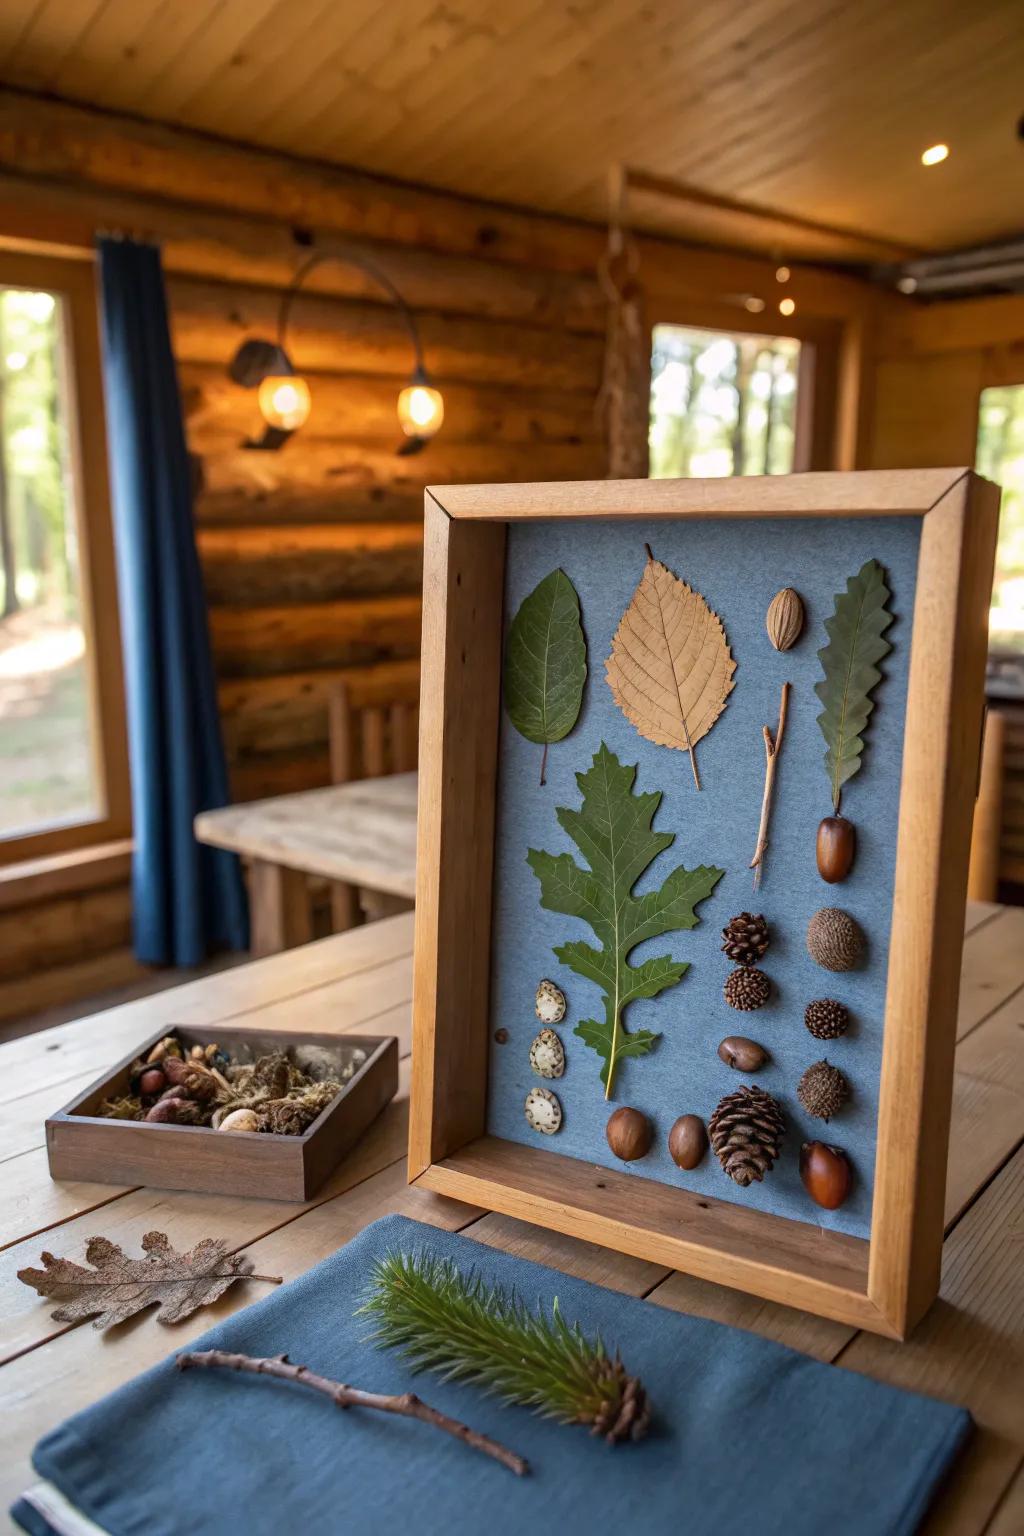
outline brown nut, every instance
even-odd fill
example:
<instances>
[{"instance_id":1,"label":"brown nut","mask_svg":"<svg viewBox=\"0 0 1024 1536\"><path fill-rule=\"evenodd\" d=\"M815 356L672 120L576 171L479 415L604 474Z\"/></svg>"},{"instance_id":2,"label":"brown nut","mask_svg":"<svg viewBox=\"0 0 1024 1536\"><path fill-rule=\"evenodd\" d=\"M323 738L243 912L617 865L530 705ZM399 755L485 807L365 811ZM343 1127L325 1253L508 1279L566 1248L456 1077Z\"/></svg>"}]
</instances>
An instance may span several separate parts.
<instances>
[{"instance_id":1,"label":"brown nut","mask_svg":"<svg viewBox=\"0 0 1024 1536\"><path fill-rule=\"evenodd\" d=\"M708 1146L707 1132L703 1121L698 1115L688 1114L677 1118L668 1135L668 1148L670 1155L677 1166L685 1170L695 1169L703 1158Z\"/></svg>"},{"instance_id":2,"label":"brown nut","mask_svg":"<svg viewBox=\"0 0 1024 1536\"><path fill-rule=\"evenodd\" d=\"M161 1123L176 1123L179 1111L185 1108L185 1101L178 1098L163 1098L149 1110L145 1118L148 1122Z\"/></svg>"},{"instance_id":3,"label":"brown nut","mask_svg":"<svg viewBox=\"0 0 1024 1536\"><path fill-rule=\"evenodd\" d=\"M145 1097L153 1097L163 1092L167 1084L167 1078L160 1066L150 1067L141 1073L139 1080L139 1093Z\"/></svg>"},{"instance_id":4,"label":"brown nut","mask_svg":"<svg viewBox=\"0 0 1024 1536\"><path fill-rule=\"evenodd\" d=\"M653 1138L653 1128L648 1118L639 1109L622 1107L613 1112L606 1125L606 1135L609 1147L615 1156L624 1161L630 1161L642 1158L649 1152Z\"/></svg>"},{"instance_id":5,"label":"brown nut","mask_svg":"<svg viewBox=\"0 0 1024 1536\"><path fill-rule=\"evenodd\" d=\"M841 1149L815 1141L803 1144L800 1155L800 1175L805 1188L812 1199L822 1208L832 1210L842 1205L848 1197L852 1184L852 1171L848 1160Z\"/></svg>"},{"instance_id":6,"label":"brown nut","mask_svg":"<svg viewBox=\"0 0 1024 1536\"><path fill-rule=\"evenodd\" d=\"M853 865L856 848L856 833L854 825L843 816L831 816L823 819L818 828L816 846L816 856L819 875L828 883L838 883L845 879Z\"/></svg>"},{"instance_id":7,"label":"brown nut","mask_svg":"<svg viewBox=\"0 0 1024 1536\"><path fill-rule=\"evenodd\" d=\"M772 600L767 612L766 627L772 645L779 651L787 651L795 644L803 630L805 618L803 602L796 590L787 587L780 590Z\"/></svg>"},{"instance_id":8,"label":"brown nut","mask_svg":"<svg viewBox=\"0 0 1024 1536\"><path fill-rule=\"evenodd\" d=\"M731 1036L723 1039L718 1048L718 1055L728 1066L745 1073L757 1072L768 1060L768 1053L757 1042L745 1037Z\"/></svg>"}]
</instances>

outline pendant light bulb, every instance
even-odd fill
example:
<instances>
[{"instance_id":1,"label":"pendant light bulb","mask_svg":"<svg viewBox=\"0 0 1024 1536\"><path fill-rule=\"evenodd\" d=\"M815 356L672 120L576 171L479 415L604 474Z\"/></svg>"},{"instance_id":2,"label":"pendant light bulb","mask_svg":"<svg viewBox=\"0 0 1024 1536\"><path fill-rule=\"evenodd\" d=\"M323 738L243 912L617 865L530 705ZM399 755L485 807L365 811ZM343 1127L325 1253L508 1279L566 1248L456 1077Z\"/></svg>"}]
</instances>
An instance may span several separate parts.
<instances>
[{"instance_id":1,"label":"pendant light bulb","mask_svg":"<svg viewBox=\"0 0 1024 1536\"><path fill-rule=\"evenodd\" d=\"M258 403L260 411L268 425L286 432L293 432L304 424L310 414L311 402L309 387L301 376L289 374L271 374L261 381L258 392Z\"/></svg>"},{"instance_id":2,"label":"pendant light bulb","mask_svg":"<svg viewBox=\"0 0 1024 1536\"><path fill-rule=\"evenodd\" d=\"M441 392L429 384L423 376L414 376L413 382L401 391L397 402L398 420L405 436L426 439L436 434L442 424L444 416L444 402Z\"/></svg>"}]
</instances>

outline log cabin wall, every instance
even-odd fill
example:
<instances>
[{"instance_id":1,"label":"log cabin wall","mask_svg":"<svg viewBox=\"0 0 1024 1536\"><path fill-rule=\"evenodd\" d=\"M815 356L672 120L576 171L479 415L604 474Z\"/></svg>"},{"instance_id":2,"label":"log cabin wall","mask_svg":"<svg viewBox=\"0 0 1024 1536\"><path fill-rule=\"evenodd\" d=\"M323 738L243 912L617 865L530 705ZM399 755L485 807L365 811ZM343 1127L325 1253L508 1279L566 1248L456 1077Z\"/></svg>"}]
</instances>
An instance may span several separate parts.
<instances>
[{"instance_id":1,"label":"log cabin wall","mask_svg":"<svg viewBox=\"0 0 1024 1536\"><path fill-rule=\"evenodd\" d=\"M867 467L888 468L970 465L975 463L981 391L992 386L1024 384L1024 297L1004 296L923 305L894 301L887 305L877 335L875 359L870 386L872 401L870 426L866 429ZM992 670L988 707L1003 716L1003 730L991 739L1000 741L1001 764L989 764L995 781L1001 779L998 869L1002 899L1024 900L1024 697L1013 697L1021 691L1021 670L1015 666Z\"/></svg>"},{"instance_id":2,"label":"log cabin wall","mask_svg":"<svg viewBox=\"0 0 1024 1536\"><path fill-rule=\"evenodd\" d=\"M396 671L414 667L419 648L422 491L426 483L595 478L605 474L606 454L597 408L602 373L605 306L596 273L606 237L596 226L478 203L0 89L0 241L90 259L95 233L106 229L152 238L162 247L188 440L199 475L196 517L234 797L245 800L327 782L325 690L334 678L350 679L357 702L385 702ZM319 267L293 308L289 347L313 391L313 414L281 452L252 452L240 444L260 427L254 395L230 383L224 370L243 337L275 334L280 294L311 249L365 253L387 271L416 314L428 366L445 393L445 423L441 435L419 456L399 458L395 400L412 367L408 338L397 311L362 272L341 262ZM31 919L22 944L0 948L0 1019L26 1011L32 970L44 957L49 981L40 1005L114 985L135 974L130 952L130 909L122 856L105 861L95 889L81 870L73 897L56 896L50 870L40 871L24 912L15 889L8 890L9 922ZM808 266L798 273L801 317L830 350L828 420L815 432L814 467L850 467L854 461L866 320L874 302L865 284ZM750 329L741 295L773 284L774 263L643 237L638 246L651 317Z\"/></svg>"}]
</instances>

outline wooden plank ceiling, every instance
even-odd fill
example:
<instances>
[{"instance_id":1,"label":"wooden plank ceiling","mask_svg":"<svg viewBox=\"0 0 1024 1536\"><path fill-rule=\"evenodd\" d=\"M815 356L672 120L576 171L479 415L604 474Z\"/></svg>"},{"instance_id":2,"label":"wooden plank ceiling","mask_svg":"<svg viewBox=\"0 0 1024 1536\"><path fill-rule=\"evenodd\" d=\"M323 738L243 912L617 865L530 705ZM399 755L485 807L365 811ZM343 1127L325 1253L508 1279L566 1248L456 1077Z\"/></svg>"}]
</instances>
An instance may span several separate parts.
<instances>
[{"instance_id":1,"label":"wooden plank ceiling","mask_svg":"<svg viewBox=\"0 0 1024 1536\"><path fill-rule=\"evenodd\" d=\"M742 0L442 0L19 0L5 0L0 12L0 81L273 148L477 196L595 219L604 217L607 167L616 158L655 173L927 249L949 248L1018 232L1024 219L1024 144L1016 130L1024 108L1024 27L1021 0ZM663 198L644 197L640 221L663 232L685 232L691 220ZM925 171L919 153L940 139L953 149L945 165Z\"/></svg>"}]
</instances>

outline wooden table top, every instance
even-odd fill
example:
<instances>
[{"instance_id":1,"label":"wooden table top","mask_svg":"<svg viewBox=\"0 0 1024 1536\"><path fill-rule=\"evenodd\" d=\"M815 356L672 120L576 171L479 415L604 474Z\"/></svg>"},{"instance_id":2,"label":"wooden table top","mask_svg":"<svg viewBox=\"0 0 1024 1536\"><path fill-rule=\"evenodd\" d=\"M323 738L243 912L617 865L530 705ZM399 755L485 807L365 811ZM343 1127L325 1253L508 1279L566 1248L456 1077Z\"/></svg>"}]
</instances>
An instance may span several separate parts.
<instances>
[{"instance_id":1,"label":"wooden table top","mask_svg":"<svg viewBox=\"0 0 1024 1536\"><path fill-rule=\"evenodd\" d=\"M201 842L306 873L412 899L415 895L416 820L417 776L414 772L355 781L205 812L195 818L195 835Z\"/></svg>"},{"instance_id":2,"label":"wooden table top","mask_svg":"<svg viewBox=\"0 0 1024 1536\"><path fill-rule=\"evenodd\" d=\"M411 914L394 917L0 1046L0 1422L5 1428L0 1487L4 1507L30 1483L29 1453L43 1432L267 1292L264 1282L244 1283L170 1332L148 1314L102 1338L89 1326L66 1327L50 1321L51 1307L15 1279L17 1269L37 1262L42 1248L81 1260L87 1238L101 1233L134 1252L146 1230L164 1229L178 1249L217 1234L252 1256L257 1271L292 1278L321 1260L379 1216L397 1211L665 1306L751 1329L827 1361L970 1407L980 1430L926 1529L934 1536L1018 1536L1024 1528L1024 1061L1024 910L973 905L967 918L946 1206L947 1234L941 1298L904 1346L428 1193L404 1182L413 929ZM154 1029L183 1022L211 1030L226 1020L274 1029L396 1033L403 1056L400 1094L308 1206L92 1184L53 1184L47 1174L43 1119Z\"/></svg>"}]
</instances>

